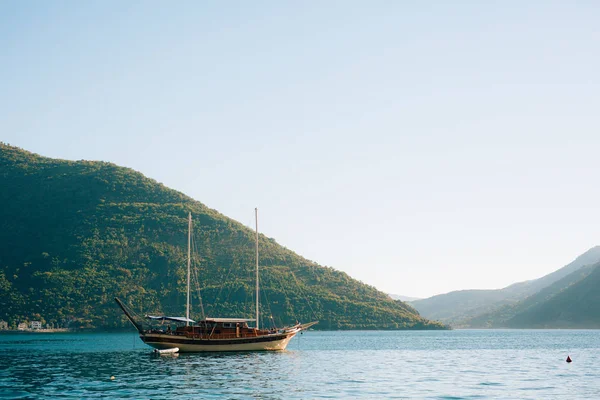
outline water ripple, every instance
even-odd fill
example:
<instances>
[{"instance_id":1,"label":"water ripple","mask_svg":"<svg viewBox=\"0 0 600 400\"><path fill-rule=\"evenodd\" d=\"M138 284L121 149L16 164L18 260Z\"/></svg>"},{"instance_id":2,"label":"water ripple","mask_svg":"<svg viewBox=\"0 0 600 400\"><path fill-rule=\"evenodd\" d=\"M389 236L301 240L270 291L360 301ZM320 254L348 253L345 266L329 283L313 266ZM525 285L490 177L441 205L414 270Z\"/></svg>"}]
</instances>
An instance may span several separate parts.
<instances>
[{"instance_id":1,"label":"water ripple","mask_svg":"<svg viewBox=\"0 0 600 400\"><path fill-rule=\"evenodd\" d=\"M299 340L294 340L286 352L268 353L217 353L156 356L132 334L70 334L0 335L0 397L15 398L162 398L166 397L191 398L273 399L382 398L470 399L479 398L537 399L542 398L598 398L600 389L600 342L600 331L452 331L448 332L308 332ZM567 352L575 360L571 365L564 362Z\"/></svg>"}]
</instances>

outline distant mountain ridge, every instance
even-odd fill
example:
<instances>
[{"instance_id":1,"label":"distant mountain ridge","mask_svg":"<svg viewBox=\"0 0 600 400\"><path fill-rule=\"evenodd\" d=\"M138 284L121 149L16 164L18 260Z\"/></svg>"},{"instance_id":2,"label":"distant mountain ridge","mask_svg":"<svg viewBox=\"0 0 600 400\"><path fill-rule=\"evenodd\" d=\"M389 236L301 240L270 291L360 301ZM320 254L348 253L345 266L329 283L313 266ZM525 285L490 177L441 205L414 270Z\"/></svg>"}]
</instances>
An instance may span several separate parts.
<instances>
[{"instance_id":1,"label":"distant mountain ridge","mask_svg":"<svg viewBox=\"0 0 600 400\"><path fill-rule=\"evenodd\" d=\"M134 312L184 315L187 235L187 215L190 211L200 229L194 231L194 243L201 258L198 271L206 314L245 317L253 316L254 268L254 231L210 208L135 171L105 162L57 160L40 156L0 142L0 319L12 324L33 319L59 326L95 328L122 328L128 324L113 301L113 296L125 300ZM260 235L262 307L263 327L319 319L318 329L445 329L444 325L422 318L413 307L350 277L346 274L305 259L267 237ZM192 309L194 318L201 311L196 301Z\"/></svg>"},{"instance_id":2,"label":"distant mountain ridge","mask_svg":"<svg viewBox=\"0 0 600 400\"><path fill-rule=\"evenodd\" d=\"M501 306L490 313L480 315L470 320L466 321L466 325L472 328L499 328L503 327L516 328L540 328L563 327L569 328L594 327L600 325L600 318L595 325L589 326L573 325L582 323L583 321L572 320L571 325L567 325L568 319L562 318L562 311L560 307L553 310L547 310L548 304L552 304L558 296L572 301L568 306L572 310L589 308L589 306L582 303L579 294L574 289L589 278L600 265L600 263L585 265L547 286L530 296L514 304ZM577 318L584 316L585 312L575 312ZM600 302L595 305L600 308ZM557 317L553 321L552 316Z\"/></svg>"},{"instance_id":3,"label":"distant mountain ridge","mask_svg":"<svg viewBox=\"0 0 600 400\"><path fill-rule=\"evenodd\" d=\"M517 326L508 321L519 313L521 303L545 288L552 287L561 290L573 283L584 277L575 273L583 267L600 262L600 245L590 249L566 266L538 279L516 283L505 288L496 290L468 290L452 292L417 301L410 302L423 316L442 321L456 327L498 327Z\"/></svg>"},{"instance_id":4,"label":"distant mountain ridge","mask_svg":"<svg viewBox=\"0 0 600 400\"><path fill-rule=\"evenodd\" d=\"M419 300L422 298L406 296L393 294L389 294L390 297L395 300L399 300L405 302L409 302Z\"/></svg>"},{"instance_id":5,"label":"distant mountain ridge","mask_svg":"<svg viewBox=\"0 0 600 400\"><path fill-rule=\"evenodd\" d=\"M543 298L529 299L520 307L519 312L514 315L503 325L514 328L572 328L600 329L600 262L592 266L585 266L586 271L576 271L572 274L580 274L581 279L572 279L573 283L546 294L540 293L540 297L547 295Z\"/></svg>"}]
</instances>

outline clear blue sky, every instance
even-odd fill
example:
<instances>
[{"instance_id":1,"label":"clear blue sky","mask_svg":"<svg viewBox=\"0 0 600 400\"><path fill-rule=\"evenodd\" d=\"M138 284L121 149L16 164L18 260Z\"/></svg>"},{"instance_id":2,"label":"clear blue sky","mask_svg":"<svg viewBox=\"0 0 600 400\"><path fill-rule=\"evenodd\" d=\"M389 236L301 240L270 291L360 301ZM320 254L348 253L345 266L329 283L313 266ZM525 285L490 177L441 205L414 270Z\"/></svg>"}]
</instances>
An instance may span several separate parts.
<instances>
[{"instance_id":1,"label":"clear blue sky","mask_svg":"<svg viewBox=\"0 0 600 400\"><path fill-rule=\"evenodd\" d=\"M600 241L600 1L422 1L188 2L128 1L0 1L0 140L49 157L109 161L133 168L249 226L255 205L261 210L261 232L307 258L335 268L387 292L420 297L466 288L498 288L517 281L539 277L560 267Z\"/></svg>"}]
</instances>

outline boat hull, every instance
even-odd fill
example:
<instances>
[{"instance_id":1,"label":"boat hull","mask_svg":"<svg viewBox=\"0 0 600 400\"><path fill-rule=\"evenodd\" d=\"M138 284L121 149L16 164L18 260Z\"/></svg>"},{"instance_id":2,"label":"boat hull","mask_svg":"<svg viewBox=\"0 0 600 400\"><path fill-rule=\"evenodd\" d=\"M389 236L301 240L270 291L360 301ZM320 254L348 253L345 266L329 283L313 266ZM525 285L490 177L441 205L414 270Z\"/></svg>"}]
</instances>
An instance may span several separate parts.
<instances>
[{"instance_id":1,"label":"boat hull","mask_svg":"<svg viewBox=\"0 0 600 400\"><path fill-rule=\"evenodd\" d=\"M179 348L179 352L184 352L188 353L197 352L253 351L280 351L285 349L290 341L297 332L290 332L290 333L266 335L257 337L252 337L228 339L202 339L166 334L144 333L140 334L140 337L145 344L157 349L162 349Z\"/></svg>"}]
</instances>

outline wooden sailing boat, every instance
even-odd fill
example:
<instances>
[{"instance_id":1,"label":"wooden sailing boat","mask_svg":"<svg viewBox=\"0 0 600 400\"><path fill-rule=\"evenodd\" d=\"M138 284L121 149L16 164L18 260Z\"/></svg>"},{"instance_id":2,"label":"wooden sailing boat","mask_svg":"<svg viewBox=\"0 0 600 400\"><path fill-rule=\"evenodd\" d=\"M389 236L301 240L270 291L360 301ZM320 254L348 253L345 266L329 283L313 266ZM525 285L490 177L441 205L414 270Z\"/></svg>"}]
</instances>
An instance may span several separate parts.
<instances>
[{"instance_id":1,"label":"wooden sailing boat","mask_svg":"<svg viewBox=\"0 0 600 400\"><path fill-rule=\"evenodd\" d=\"M190 319L190 277L192 220L190 212L188 219L188 245L186 317L147 316L148 319L172 322L180 324L175 330L153 329L145 329L142 324L136 321L131 311L116 297L115 300L132 324L136 327L143 342L157 349L173 349L177 348L182 352L227 351L253 351L284 350L292 338L298 333L316 324L318 321L286 327L279 329L259 329L259 274L258 251L258 216L255 208L256 228L256 319L234 318L206 318L197 322ZM255 327L249 327L248 322L255 322Z\"/></svg>"}]
</instances>

